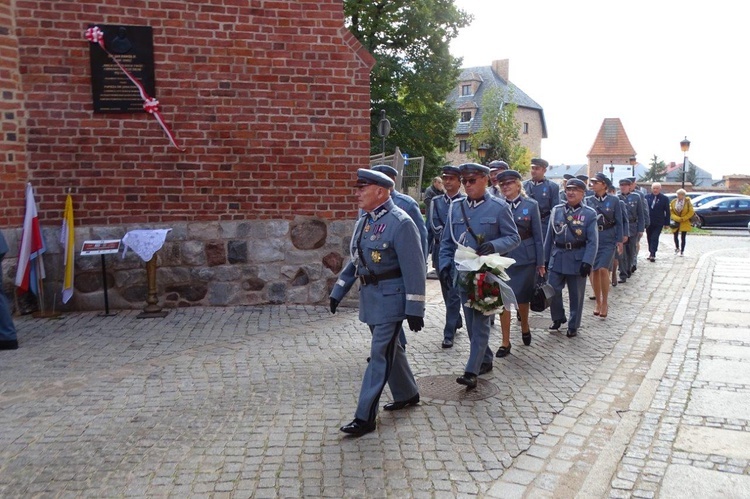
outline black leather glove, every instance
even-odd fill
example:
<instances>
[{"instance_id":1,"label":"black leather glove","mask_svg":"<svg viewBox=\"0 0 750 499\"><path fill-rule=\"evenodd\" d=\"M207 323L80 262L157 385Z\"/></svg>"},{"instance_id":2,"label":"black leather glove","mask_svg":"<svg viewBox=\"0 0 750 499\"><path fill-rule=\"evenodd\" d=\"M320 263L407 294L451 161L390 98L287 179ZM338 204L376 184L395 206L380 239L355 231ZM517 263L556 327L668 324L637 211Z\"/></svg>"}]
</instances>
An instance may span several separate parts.
<instances>
[{"instance_id":1,"label":"black leather glove","mask_svg":"<svg viewBox=\"0 0 750 499\"><path fill-rule=\"evenodd\" d=\"M492 243L487 242L482 244L477 248L476 253L481 256L491 254L496 252Z\"/></svg>"},{"instance_id":2,"label":"black leather glove","mask_svg":"<svg viewBox=\"0 0 750 499\"><path fill-rule=\"evenodd\" d=\"M442 284L447 287L451 287L452 281L451 275L450 268L446 267L447 268L442 269L439 274L439 279Z\"/></svg>"},{"instance_id":3,"label":"black leather glove","mask_svg":"<svg viewBox=\"0 0 750 499\"><path fill-rule=\"evenodd\" d=\"M339 304L339 301L334 298L330 298L330 310L332 314L336 314L336 310Z\"/></svg>"},{"instance_id":4,"label":"black leather glove","mask_svg":"<svg viewBox=\"0 0 750 499\"><path fill-rule=\"evenodd\" d=\"M422 317L417 316L407 315L406 317L410 330L416 332L420 331L424 325L424 321Z\"/></svg>"},{"instance_id":5,"label":"black leather glove","mask_svg":"<svg viewBox=\"0 0 750 499\"><path fill-rule=\"evenodd\" d=\"M582 277L588 277L590 273L592 268L590 264L584 262L584 263L581 264L579 272Z\"/></svg>"}]
</instances>

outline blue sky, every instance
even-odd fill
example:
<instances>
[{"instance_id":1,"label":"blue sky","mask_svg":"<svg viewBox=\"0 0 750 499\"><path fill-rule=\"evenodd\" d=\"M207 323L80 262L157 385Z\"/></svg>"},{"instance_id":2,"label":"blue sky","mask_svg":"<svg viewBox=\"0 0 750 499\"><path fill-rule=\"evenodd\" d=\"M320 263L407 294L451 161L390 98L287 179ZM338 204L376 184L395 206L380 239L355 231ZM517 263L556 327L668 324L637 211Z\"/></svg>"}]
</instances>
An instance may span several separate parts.
<instances>
[{"instance_id":1,"label":"blue sky","mask_svg":"<svg viewBox=\"0 0 750 499\"><path fill-rule=\"evenodd\" d=\"M747 119L750 114L750 66L744 60L748 41L746 27L748 7L742 2L715 0L711 2L660 0L631 0L627 2L580 0L559 1L535 0L508 2L493 0L456 0L456 6L476 16L472 25L464 29L451 45L453 55L463 58L463 66L489 66L495 59L510 59L510 80L545 108L549 138L542 141L542 156L552 163L587 163L586 157L604 118L620 118L637 153L638 161L647 164L655 153L660 160L682 162L683 158L679 143L686 135L691 142L689 157L693 163L711 172L715 179L727 174L750 174L750 161L743 147L750 137Z\"/></svg>"}]
</instances>

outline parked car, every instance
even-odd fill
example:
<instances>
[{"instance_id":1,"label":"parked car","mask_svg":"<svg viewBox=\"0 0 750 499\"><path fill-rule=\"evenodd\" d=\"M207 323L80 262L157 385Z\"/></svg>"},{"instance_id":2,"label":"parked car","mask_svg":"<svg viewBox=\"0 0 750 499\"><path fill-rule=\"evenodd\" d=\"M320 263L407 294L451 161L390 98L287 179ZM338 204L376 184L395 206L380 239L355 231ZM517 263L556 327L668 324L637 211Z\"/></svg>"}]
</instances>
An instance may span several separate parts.
<instances>
[{"instance_id":1,"label":"parked car","mask_svg":"<svg viewBox=\"0 0 750 499\"><path fill-rule=\"evenodd\" d=\"M750 197L746 196L738 196L736 197L716 199L695 209L695 213L698 218L697 227L713 226L714 227L745 227L750 221Z\"/></svg>"},{"instance_id":2,"label":"parked car","mask_svg":"<svg viewBox=\"0 0 750 499\"><path fill-rule=\"evenodd\" d=\"M694 209L708 203L714 200L722 198L739 197L750 197L739 194L733 193L709 193L694 197L691 199Z\"/></svg>"},{"instance_id":3,"label":"parked car","mask_svg":"<svg viewBox=\"0 0 750 499\"><path fill-rule=\"evenodd\" d=\"M688 197L692 200L697 197L700 196L707 194L706 192L694 191L696 192L688 192L686 193L686 197ZM670 202L674 199L676 198L676 193L667 193L669 194L665 194L669 200Z\"/></svg>"}]
</instances>

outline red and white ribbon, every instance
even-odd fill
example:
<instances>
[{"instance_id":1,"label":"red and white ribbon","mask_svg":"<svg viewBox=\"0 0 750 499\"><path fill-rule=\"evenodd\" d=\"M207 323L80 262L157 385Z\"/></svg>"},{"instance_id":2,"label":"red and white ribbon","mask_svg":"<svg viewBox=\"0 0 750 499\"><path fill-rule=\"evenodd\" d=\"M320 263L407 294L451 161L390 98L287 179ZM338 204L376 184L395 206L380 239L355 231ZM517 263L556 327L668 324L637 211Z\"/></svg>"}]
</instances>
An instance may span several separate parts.
<instances>
[{"instance_id":1,"label":"red and white ribbon","mask_svg":"<svg viewBox=\"0 0 750 499\"><path fill-rule=\"evenodd\" d=\"M144 102L144 110L150 114L155 118L169 138L172 145L180 151L186 150L178 145L175 137L164 120L159 109L159 101L148 95L145 89L138 79L122 66L120 62L109 52L105 46L103 32L96 26L86 29L85 38L92 43L98 44L117 65L137 88L141 97Z\"/></svg>"}]
</instances>

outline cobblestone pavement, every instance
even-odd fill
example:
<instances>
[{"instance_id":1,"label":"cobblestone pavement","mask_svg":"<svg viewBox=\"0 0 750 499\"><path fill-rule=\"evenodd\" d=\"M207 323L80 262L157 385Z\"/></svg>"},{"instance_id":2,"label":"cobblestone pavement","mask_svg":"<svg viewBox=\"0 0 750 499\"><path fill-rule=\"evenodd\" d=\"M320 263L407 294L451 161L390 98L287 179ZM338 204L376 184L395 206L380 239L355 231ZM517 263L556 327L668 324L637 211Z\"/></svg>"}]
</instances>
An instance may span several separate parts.
<instances>
[{"instance_id":1,"label":"cobblestone pavement","mask_svg":"<svg viewBox=\"0 0 750 499\"><path fill-rule=\"evenodd\" d=\"M588 299L578 339L546 332L547 315L534 314L532 347L524 347L514 323L512 356L496 360L494 370L483 378L497 386L497 393L481 401L424 398L419 406L392 413L380 412L377 431L356 440L342 435L338 426L351 420L369 348L369 330L357 320L357 310L343 308L333 317L325 307L283 306L175 309L164 319L136 319L137 311L121 311L113 318L78 312L55 320L18 318L20 350L0 353L0 494L4 497L142 496L283 497L574 497L654 497L660 489L678 491L686 468L747 478L750 455L718 449L695 452L706 427L749 437L750 415L733 410L738 400L750 400L750 374L724 380L727 370L750 365L749 340L725 332L750 333L744 314L750 294L750 239L737 237L689 237L685 258L673 257L666 235L656 264L642 260L632 280L613 289L608 319L595 318ZM417 377L461 374L469 351L465 330L459 331L454 349L440 348L443 310L437 281L429 280L426 330L409 334L408 356ZM724 408L708 416L699 404ZM717 393L741 398L716 401ZM491 346L500 346L497 329ZM387 389L380 405L391 399Z\"/></svg>"}]
</instances>

